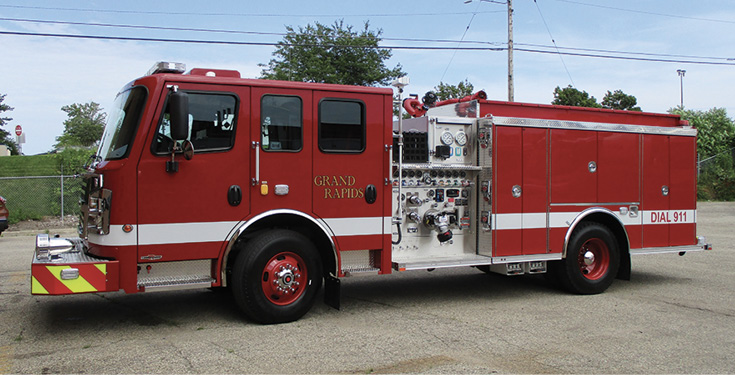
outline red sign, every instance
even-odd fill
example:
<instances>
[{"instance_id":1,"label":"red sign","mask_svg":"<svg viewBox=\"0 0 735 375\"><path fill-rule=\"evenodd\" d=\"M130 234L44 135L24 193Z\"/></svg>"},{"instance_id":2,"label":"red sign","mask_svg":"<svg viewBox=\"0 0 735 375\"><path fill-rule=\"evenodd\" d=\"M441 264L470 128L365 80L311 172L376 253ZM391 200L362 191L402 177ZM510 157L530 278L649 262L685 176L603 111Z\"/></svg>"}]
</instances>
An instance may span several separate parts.
<instances>
[{"instance_id":1,"label":"red sign","mask_svg":"<svg viewBox=\"0 0 735 375\"><path fill-rule=\"evenodd\" d=\"M22 128L21 125L17 125L15 128L15 133L17 136L21 136L22 132Z\"/></svg>"}]
</instances>

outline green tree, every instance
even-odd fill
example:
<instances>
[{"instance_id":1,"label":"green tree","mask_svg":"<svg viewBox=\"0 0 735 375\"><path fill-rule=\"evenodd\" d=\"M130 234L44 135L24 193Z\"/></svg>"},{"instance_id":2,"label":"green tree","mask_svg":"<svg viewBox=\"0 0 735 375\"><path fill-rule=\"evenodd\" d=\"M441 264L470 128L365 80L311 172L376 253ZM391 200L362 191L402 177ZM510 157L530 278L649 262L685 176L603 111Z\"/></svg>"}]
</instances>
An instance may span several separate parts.
<instances>
[{"instance_id":1,"label":"green tree","mask_svg":"<svg viewBox=\"0 0 735 375\"><path fill-rule=\"evenodd\" d=\"M562 89L558 85L554 90L554 99L551 104L556 105L601 108L601 104L598 104L597 100L594 96L590 96L587 92L578 90L570 85Z\"/></svg>"},{"instance_id":2,"label":"green tree","mask_svg":"<svg viewBox=\"0 0 735 375\"><path fill-rule=\"evenodd\" d=\"M713 108L706 111L691 110L679 107L668 110L671 113L679 115L698 131L697 136L697 149L700 161L700 169L698 194L700 199L721 200L735 200L735 161L733 157L733 149L735 145L735 123L729 118L725 109L721 108Z\"/></svg>"},{"instance_id":3,"label":"green tree","mask_svg":"<svg viewBox=\"0 0 735 375\"><path fill-rule=\"evenodd\" d=\"M68 119L64 121L65 128L63 134L56 138L57 142L53 147L79 146L88 148L96 146L102 136L107 115L103 112L99 104L94 102L82 104L77 103L61 107L61 110L67 113Z\"/></svg>"},{"instance_id":4,"label":"green tree","mask_svg":"<svg viewBox=\"0 0 735 375\"><path fill-rule=\"evenodd\" d=\"M11 152L11 155L18 155L18 149L16 144L12 137L11 133L2 128L13 119L9 117L0 117L0 144L6 145ZM5 98L6 94L0 94L0 114L7 111L11 111L15 108L3 103Z\"/></svg>"},{"instance_id":5,"label":"green tree","mask_svg":"<svg viewBox=\"0 0 735 375\"><path fill-rule=\"evenodd\" d=\"M601 103L603 108L622 110L637 111L641 111L640 107L636 106L637 100L634 96L625 94L622 90L616 90L612 92L608 90L603 99Z\"/></svg>"},{"instance_id":6,"label":"green tree","mask_svg":"<svg viewBox=\"0 0 735 375\"><path fill-rule=\"evenodd\" d=\"M472 94L474 90L474 86L466 79L460 82L456 85L447 84L440 82L434 89L439 101L456 98L462 98Z\"/></svg>"},{"instance_id":7,"label":"green tree","mask_svg":"<svg viewBox=\"0 0 735 375\"><path fill-rule=\"evenodd\" d=\"M290 26L286 26L287 34L278 44L268 64L259 64L263 69L260 77L267 79L368 86L387 85L392 80L405 74L402 70L400 64L391 69L386 67L385 61L393 55L389 49L382 49L378 47L382 30L373 31L369 29L369 23L365 21L364 28L358 32L341 20L328 27L317 22L313 25L309 24L304 28L300 27L296 30Z\"/></svg>"},{"instance_id":8,"label":"green tree","mask_svg":"<svg viewBox=\"0 0 735 375\"><path fill-rule=\"evenodd\" d=\"M92 149L79 149L69 148L55 154L54 155L56 172L60 174L69 175L84 173L86 171L83 167L86 163L90 162L91 157L94 155L96 150Z\"/></svg>"}]
</instances>

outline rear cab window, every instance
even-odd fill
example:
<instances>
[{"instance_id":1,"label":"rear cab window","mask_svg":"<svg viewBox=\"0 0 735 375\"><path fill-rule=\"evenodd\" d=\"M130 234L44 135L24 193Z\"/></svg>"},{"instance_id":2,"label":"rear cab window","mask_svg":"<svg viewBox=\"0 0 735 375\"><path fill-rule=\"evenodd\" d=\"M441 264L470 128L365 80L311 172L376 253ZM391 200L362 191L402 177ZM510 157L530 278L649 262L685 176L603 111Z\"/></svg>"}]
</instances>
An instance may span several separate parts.
<instances>
[{"instance_id":1,"label":"rear cab window","mask_svg":"<svg viewBox=\"0 0 735 375\"><path fill-rule=\"evenodd\" d=\"M365 122L365 105L361 100L349 99L328 98L320 101L319 106L319 135L318 140L319 148L322 152L329 153L362 153L365 149L365 139L366 135Z\"/></svg>"}]
</instances>

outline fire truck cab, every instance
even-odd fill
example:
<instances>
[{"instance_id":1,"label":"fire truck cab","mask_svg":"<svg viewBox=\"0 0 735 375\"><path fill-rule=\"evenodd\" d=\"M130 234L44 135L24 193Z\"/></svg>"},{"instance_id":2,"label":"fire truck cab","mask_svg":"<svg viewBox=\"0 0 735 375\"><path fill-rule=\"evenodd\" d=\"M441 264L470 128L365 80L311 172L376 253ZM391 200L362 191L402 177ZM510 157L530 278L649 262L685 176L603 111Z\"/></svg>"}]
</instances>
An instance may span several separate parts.
<instances>
[{"instance_id":1,"label":"fire truck cab","mask_svg":"<svg viewBox=\"0 0 735 375\"><path fill-rule=\"evenodd\" d=\"M573 293L602 293L616 277L630 278L630 254L695 251L710 248L703 238L696 236L696 131L676 116L489 101L482 95L440 103L424 103L410 100L403 104L416 118L394 122L392 89L246 79L233 70L193 69L186 75L183 64L157 63L147 75L126 85L117 97L98 152L87 173L81 209L80 238L66 239L38 235L32 266L32 294L47 295L118 291L129 293L195 288L229 287L242 311L252 320L263 323L292 322L307 313L324 282L327 303L339 307L339 278L359 273L389 274L393 271L467 266L510 275L547 272Z\"/></svg>"}]
</instances>

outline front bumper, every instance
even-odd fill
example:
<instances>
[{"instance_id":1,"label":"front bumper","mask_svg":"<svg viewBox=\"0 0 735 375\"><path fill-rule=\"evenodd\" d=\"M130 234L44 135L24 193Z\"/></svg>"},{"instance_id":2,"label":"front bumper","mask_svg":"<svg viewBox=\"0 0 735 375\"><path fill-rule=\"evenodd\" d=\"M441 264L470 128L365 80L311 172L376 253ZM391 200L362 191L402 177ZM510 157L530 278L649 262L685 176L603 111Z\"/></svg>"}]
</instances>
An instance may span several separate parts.
<instances>
[{"instance_id":1,"label":"front bumper","mask_svg":"<svg viewBox=\"0 0 735 375\"><path fill-rule=\"evenodd\" d=\"M80 238L50 238L44 233L36 236L36 246L31 268L31 294L38 295L57 295L114 291L119 290L119 262L115 260L106 260L93 257L85 253L85 244Z\"/></svg>"}]
</instances>

